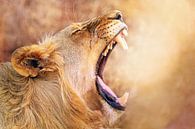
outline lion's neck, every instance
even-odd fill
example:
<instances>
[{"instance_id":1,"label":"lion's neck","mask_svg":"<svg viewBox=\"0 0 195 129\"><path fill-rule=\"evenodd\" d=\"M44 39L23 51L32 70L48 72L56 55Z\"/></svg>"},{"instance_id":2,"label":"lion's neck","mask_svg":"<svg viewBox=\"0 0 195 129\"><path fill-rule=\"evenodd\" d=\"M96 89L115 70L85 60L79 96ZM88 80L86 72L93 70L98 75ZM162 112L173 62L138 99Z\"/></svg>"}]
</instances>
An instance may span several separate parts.
<instances>
[{"instance_id":1,"label":"lion's neck","mask_svg":"<svg viewBox=\"0 0 195 129\"><path fill-rule=\"evenodd\" d=\"M4 125L4 129L9 129L15 127L21 128L22 127L26 129L35 129L39 128L50 129L67 129L72 128L76 129L83 128L89 128L89 127L93 128L100 127L99 123L100 121L99 114L91 111L87 107L82 100L70 86L64 86L65 90L64 94L65 104L61 94L61 90L59 82L56 76L53 75L46 77L35 79L37 78L25 78L17 74L12 68L9 64L5 64L0 67L0 74L1 84L0 84L1 106L0 111L3 119L0 120L0 124Z\"/></svg>"}]
</instances>

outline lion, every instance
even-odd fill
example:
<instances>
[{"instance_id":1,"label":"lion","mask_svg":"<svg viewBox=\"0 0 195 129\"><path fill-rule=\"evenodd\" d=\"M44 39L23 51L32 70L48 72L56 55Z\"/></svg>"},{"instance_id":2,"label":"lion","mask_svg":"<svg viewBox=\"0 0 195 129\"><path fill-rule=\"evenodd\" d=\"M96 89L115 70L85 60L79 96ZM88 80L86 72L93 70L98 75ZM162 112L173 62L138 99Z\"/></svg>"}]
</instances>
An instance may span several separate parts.
<instances>
[{"instance_id":1,"label":"lion","mask_svg":"<svg viewBox=\"0 0 195 129\"><path fill-rule=\"evenodd\" d=\"M0 112L0 124L2 129L98 129L115 128L115 126L124 112L128 97L127 91L122 97L118 97L104 82L103 75L103 71L107 60L114 47L119 44L126 50L128 47L125 40L125 36L127 35L127 26L124 22L121 12L116 10L105 15L79 23L74 23L54 34L46 37L38 44L22 47L17 49L12 53L11 62L2 63L0 67L0 101L1 105Z\"/></svg>"}]
</instances>

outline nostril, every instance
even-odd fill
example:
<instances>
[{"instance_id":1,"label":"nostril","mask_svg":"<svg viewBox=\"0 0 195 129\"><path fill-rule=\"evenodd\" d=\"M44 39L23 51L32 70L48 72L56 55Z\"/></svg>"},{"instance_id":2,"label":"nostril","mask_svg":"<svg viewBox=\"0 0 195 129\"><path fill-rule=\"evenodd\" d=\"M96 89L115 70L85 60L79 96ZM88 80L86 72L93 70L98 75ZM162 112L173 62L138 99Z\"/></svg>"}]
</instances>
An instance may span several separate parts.
<instances>
[{"instance_id":1,"label":"nostril","mask_svg":"<svg viewBox=\"0 0 195 129\"><path fill-rule=\"evenodd\" d=\"M118 12L119 13L116 13L115 19L120 20L122 20L122 14Z\"/></svg>"}]
</instances>

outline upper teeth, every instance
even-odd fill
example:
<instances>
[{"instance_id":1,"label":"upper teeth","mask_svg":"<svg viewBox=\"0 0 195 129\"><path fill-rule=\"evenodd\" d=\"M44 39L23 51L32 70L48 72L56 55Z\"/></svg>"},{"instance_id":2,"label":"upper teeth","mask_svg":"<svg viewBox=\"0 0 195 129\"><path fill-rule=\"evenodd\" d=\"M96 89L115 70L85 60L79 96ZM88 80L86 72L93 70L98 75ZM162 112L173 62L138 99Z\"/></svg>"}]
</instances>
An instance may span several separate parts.
<instances>
[{"instance_id":1,"label":"upper teeth","mask_svg":"<svg viewBox=\"0 0 195 129\"><path fill-rule=\"evenodd\" d=\"M108 45L108 49L110 49L110 51L113 47L113 43L111 43Z\"/></svg>"},{"instance_id":2,"label":"upper teeth","mask_svg":"<svg viewBox=\"0 0 195 129\"><path fill-rule=\"evenodd\" d=\"M128 35L128 33L126 29L125 29L119 33L114 39L112 42L111 40L111 42L106 48L102 54L104 55L102 56L106 56L109 50L110 48L110 50L114 48L113 47L114 41L115 41L121 45L123 49L128 49L128 46L126 41L124 37Z\"/></svg>"},{"instance_id":3,"label":"upper teeth","mask_svg":"<svg viewBox=\"0 0 195 129\"><path fill-rule=\"evenodd\" d=\"M111 51L113 48L113 42L111 42L106 48L102 54L105 56L106 56L110 48Z\"/></svg>"},{"instance_id":4,"label":"upper teeth","mask_svg":"<svg viewBox=\"0 0 195 129\"><path fill-rule=\"evenodd\" d=\"M104 50L103 54L102 52L103 56L106 56L109 50L107 46L106 50Z\"/></svg>"},{"instance_id":5,"label":"upper teeth","mask_svg":"<svg viewBox=\"0 0 195 129\"><path fill-rule=\"evenodd\" d=\"M128 36L128 32L127 29L124 29L122 32L122 33L124 36Z\"/></svg>"},{"instance_id":6,"label":"upper teeth","mask_svg":"<svg viewBox=\"0 0 195 129\"><path fill-rule=\"evenodd\" d=\"M121 33L116 36L114 40L120 44L123 48L124 49L128 49L128 46L125 39L123 38L128 35L128 33L126 29L124 29Z\"/></svg>"}]
</instances>

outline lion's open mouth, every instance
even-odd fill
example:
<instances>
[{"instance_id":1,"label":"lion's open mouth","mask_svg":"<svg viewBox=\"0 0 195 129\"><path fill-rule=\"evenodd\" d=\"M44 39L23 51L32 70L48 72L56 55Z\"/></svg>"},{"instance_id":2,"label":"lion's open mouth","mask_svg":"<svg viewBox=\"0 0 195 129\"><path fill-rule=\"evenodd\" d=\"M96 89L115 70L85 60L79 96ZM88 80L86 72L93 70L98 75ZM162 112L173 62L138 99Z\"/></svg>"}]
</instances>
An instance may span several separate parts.
<instances>
[{"instance_id":1,"label":"lion's open mouth","mask_svg":"<svg viewBox=\"0 0 195 129\"><path fill-rule=\"evenodd\" d=\"M120 30L108 44L105 49L104 49L99 57L96 67L96 84L97 90L100 95L109 105L116 109L120 110L124 110L125 108L124 104L121 99L122 99L127 96L125 96L120 98L116 97L118 96L104 83L103 76L103 71L108 58L116 44L120 44L123 48L124 49L128 49L127 43L126 42L124 38L127 36L127 29L125 26L124 28Z\"/></svg>"}]
</instances>

